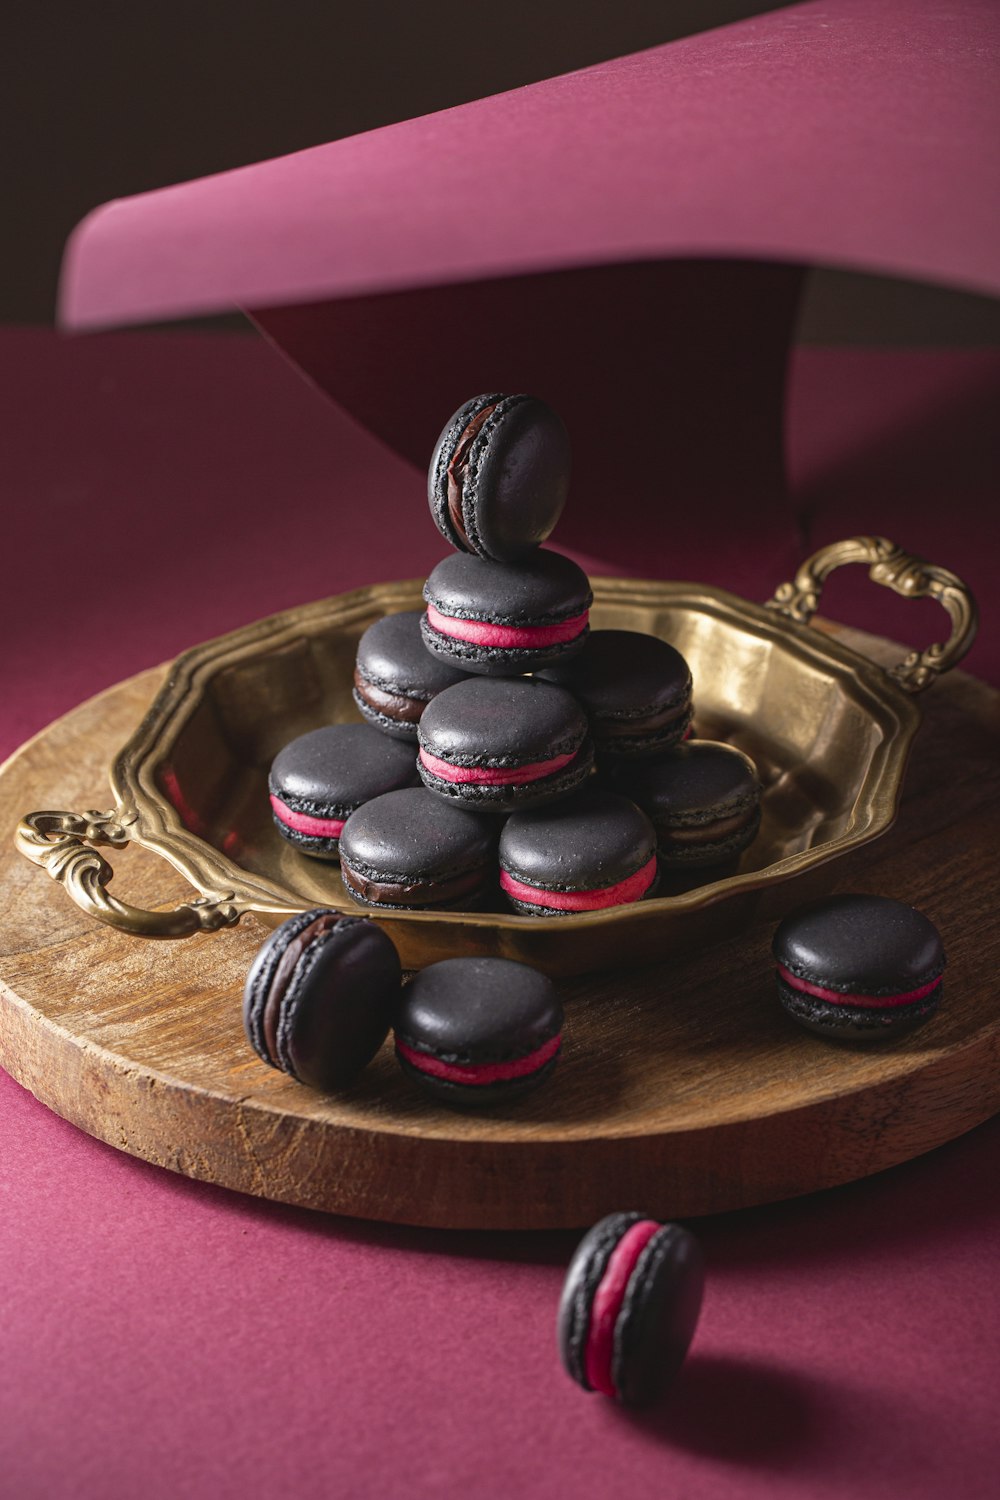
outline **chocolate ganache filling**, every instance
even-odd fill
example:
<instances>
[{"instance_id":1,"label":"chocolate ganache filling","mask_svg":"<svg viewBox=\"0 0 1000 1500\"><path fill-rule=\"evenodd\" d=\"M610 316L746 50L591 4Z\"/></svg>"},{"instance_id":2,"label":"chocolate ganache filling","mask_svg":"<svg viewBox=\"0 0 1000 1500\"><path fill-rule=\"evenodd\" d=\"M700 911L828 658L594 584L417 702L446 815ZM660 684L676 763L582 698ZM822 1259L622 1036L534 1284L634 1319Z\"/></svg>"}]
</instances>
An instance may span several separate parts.
<instances>
[{"instance_id":1,"label":"chocolate ganache filling","mask_svg":"<svg viewBox=\"0 0 1000 1500\"><path fill-rule=\"evenodd\" d=\"M469 451L481 428L499 403L494 403L485 407L474 416L460 436L447 470L447 497L449 516L456 533L467 550L472 550L465 528L462 503L464 484L467 472Z\"/></svg>"}]
</instances>

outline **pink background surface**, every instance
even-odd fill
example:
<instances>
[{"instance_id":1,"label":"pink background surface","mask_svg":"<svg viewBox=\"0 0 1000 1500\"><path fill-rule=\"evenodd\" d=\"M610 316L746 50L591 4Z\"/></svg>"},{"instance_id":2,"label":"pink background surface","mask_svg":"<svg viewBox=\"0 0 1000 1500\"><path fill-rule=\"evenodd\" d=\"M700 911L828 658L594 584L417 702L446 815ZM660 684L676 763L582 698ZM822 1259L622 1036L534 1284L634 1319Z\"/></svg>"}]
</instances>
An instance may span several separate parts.
<instances>
[{"instance_id":1,"label":"pink background surface","mask_svg":"<svg viewBox=\"0 0 1000 1500\"><path fill-rule=\"evenodd\" d=\"M851 265L1000 291L1000 205L996 143L1000 120L995 68L1000 12L992 0L816 0L496 96L238 170L106 205L90 216L76 233L65 267L62 314L75 327L245 306L256 308L573 266L702 255Z\"/></svg>"},{"instance_id":2,"label":"pink background surface","mask_svg":"<svg viewBox=\"0 0 1000 1500\"><path fill-rule=\"evenodd\" d=\"M699 1222L710 1274L704 1313L691 1358L667 1407L634 1419L569 1384L554 1355L554 1313L573 1236L449 1235L358 1224L267 1204L166 1174L82 1136L0 1074L4 1142L0 1157L3 1359L0 1363L0 1488L13 1496L130 1500L135 1496L461 1497L518 1493L536 1500L635 1493L726 1500L781 1495L979 1499L996 1495L1000 1197L996 1168L1000 1121L881 1177L806 1200ZM201 639L293 603L380 578L425 573L445 550L427 516L422 477L302 384L261 342L194 335L122 335L67 342L45 332L0 333L0 396L5 414L8 570L0 603L0 753L88 694ZM791 508L776 527L783 558L857 530L880 530L966 575L984 599L985 629L968 666L1000 683L1000 637L992 604L997 550L992 442L1000 366L997 353L802 351L795 359L790 405ZM700 550L679 559L632 536L634 570L734 582L713 560L718 525L740 528L746 593L763 598L785 572L736 497L704 524ZM861 572L831 582L829 614L930 640L945 616L874 589ZM76 576L86 624L55 587ZM572 496L556 542L574 541Z\"/></svg>"}]
</instances>

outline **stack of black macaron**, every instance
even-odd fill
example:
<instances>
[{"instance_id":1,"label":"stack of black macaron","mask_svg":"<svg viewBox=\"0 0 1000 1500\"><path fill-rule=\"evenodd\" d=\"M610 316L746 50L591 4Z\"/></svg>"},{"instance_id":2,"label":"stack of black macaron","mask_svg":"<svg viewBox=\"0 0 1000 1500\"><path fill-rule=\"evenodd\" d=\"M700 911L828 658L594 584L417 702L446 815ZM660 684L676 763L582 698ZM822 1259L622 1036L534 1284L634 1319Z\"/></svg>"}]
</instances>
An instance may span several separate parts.
<instances>
[{"instance_id":1,"label":"stack of black macaron","mask_svg":"<svg viewBox=\"0 0 1000 1500\"><path fill-rule=\"evenodd\" d=\"M430 509L437 528L455 550L433 569L424 586L425 609L383 617L358 642L353 700L366 723L321 728L287 745L271 766L270 796L277 829L305 854L339 860L344 886L359 905L392 909L470 909L492 904L521 914L551 917L643 900L656 890L660 871L711 869L739 855L754 838L760 821L760 787L750 759L731 746L689 739L692 715L692 677L682 654L662 638L624 630L589 630L592 590L587 576L570 558L544 547L563 509L569 484L570 444L563 422L542 400L526 395L484 394L465 403L444 426L427 477Z\"/></svg>"}]
</instances>

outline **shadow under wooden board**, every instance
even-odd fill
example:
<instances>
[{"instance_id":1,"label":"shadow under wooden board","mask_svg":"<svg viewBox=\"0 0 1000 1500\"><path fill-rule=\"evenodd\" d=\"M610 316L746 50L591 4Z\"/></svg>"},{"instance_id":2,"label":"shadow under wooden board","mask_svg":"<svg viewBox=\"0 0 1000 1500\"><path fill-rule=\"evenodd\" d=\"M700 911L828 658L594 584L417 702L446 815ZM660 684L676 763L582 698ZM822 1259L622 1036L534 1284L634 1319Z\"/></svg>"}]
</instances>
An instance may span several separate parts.
<instances>
[{"instance_id":1,"label":"shadow under wooden board","mask_svg":"<svg viewBox=\"0 0 1000 1500\"><path fill-rule=\"evenodd\" d=\"M501 1229L579 1227L614 1209L634 1206L661 1217L693 1216L778 1200L856 1179L913 1157L963 1133L1000 1109L1000 935L995 913L1000 844L1000 693L956 671L927 693L898 822L884 839L838 862L837 887L891 894L921 907L941 929L949 959L942 1008L928 1025L900 1043L878 1049L831 1045L794 1027L775 1002L769 928L756 928L671 965L568 982L565 1054L550 1084L503 1115L469 1116L448 1111L415 1094L386 1046L355 1087L338 1097L317 1096L260 1063L245 1044L239 1012L243 978L266 929L254 922L174 943L155 943L119 934L83 916L48 878L16 853L10 839L18 818L33 807L104 805L108 763L152 698L163 674L156 669L115 687L48 727L0 770L0 1064L51 1109L101 1140L164 1167L251 1194L349 1215L433 1227ZM185 899L188 887L161 861L135 848L122 858L118 884L145 907ZM886 644L838 629L853 646L878 656Z\"/></svg>"}]
</instances>

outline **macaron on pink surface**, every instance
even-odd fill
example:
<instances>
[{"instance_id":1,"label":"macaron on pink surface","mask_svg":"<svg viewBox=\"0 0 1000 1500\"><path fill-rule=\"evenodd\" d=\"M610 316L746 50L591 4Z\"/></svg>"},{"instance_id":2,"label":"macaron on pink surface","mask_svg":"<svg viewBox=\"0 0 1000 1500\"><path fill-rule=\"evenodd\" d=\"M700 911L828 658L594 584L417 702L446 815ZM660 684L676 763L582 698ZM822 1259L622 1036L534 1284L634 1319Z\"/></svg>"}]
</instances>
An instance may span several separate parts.
<instances>
[{"instance_id":1,"label":"macaron on pink surface","mask_svg":"<svg viewBox=\"0 0 1000 1500\"><path fill-rule=\"evenodd\" d=\"M681 1226L661 1223L635 1212L610 1214L585 1234L569 1266L560 1304L557 1328L559 1353L568 1374L586 1390L600 1392L626 1405L639 1406L655 1400L673 1379L685 1357L696 1328L702 1300L704 1273L700 1247L692 1234Z\"/></svg>"}]
</instances>

